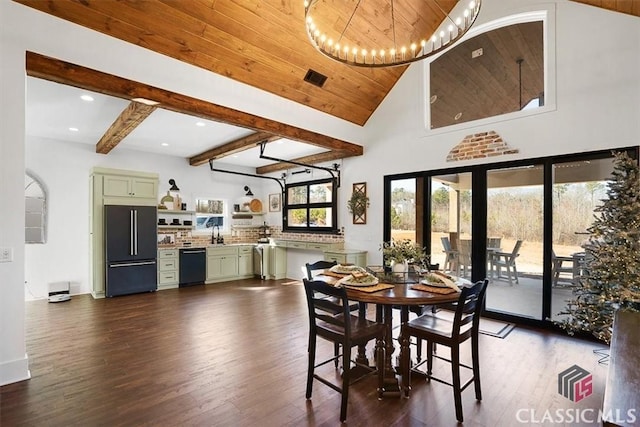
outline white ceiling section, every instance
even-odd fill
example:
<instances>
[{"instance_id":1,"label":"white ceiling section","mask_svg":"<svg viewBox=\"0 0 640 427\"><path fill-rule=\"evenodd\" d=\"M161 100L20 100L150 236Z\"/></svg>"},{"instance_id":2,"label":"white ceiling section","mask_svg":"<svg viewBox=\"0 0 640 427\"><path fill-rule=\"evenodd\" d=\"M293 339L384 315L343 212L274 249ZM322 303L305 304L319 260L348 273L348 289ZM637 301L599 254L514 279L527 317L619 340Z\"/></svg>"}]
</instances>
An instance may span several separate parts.
<instances>
[{"instance_id":1,"label":"white ceiling section","mask_svg":"<svg viewBox=\"0 0 640 427\"><path fill-rule=\"evenodd\" d=\"M26 132L28 136L95 145L130 101L28 76L27 81ZM256 131L213 121L206 120L158 108L123 140L114 150L130 149L139 151L187 158L251 134ZM268 144L265 150L265 155L285 159L292 159L328 151L319 147L285 139L281 139ZM267 165L274 162L259 158L259 146L215 161L217 162L249 167L258 167ZM94 100L89 102L81 99L81 95L90 95ZM74 127L78 131L70 131Z\"/></svg>"}]
</instances>

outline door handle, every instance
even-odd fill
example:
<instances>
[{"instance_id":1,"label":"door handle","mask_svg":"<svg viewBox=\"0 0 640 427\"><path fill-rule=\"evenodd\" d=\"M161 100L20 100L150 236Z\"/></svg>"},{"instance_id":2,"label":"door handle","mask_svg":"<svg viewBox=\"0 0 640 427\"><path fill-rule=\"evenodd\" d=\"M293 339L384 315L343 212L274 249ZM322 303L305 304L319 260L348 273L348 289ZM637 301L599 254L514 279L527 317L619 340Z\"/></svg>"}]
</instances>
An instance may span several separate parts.
<instances>
[{"instance_id":1,"label":"door handle","mask_svg":"<svg viewBox=\"0 0 640 427\"><path fill-rule=\"evenodd\" d=\"M137 214L137 210L133 210L134 220L134 255L138 255L138 239Z\"/></svg>"}]
</instances>

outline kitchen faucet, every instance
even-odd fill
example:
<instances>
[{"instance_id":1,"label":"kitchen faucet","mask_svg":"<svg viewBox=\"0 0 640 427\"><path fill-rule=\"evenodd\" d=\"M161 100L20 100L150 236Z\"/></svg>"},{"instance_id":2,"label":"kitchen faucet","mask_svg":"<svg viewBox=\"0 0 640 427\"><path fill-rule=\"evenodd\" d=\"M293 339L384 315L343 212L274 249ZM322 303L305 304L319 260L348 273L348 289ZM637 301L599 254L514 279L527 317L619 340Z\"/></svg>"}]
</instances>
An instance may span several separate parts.
<instances>
[{"instance_id":1,"label":"kitchen faucet","mask_svg":"<svg viewBox=\"0 0 640 427\"><path fill-rule=\"evenodd\" d=\"M224 239L220 234L220 228L217 224L212 227L212 236L211 243L214 244L224 244ZM214 237L215 231L216 227L218 231L217 233L217 237Z\"/></svg>"}]
</instances>

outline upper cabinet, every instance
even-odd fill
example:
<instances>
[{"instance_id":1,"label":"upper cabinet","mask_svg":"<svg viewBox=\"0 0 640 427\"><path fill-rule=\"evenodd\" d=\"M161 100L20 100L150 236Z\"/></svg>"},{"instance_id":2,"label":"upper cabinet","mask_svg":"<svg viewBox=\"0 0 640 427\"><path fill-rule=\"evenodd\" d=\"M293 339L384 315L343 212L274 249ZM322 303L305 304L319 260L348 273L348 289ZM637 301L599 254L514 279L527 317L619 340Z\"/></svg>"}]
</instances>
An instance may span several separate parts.
<instances>
[{"instance_id":1,"label":"upper cabinet","mask_svg":"<svg viewBox=\"0 0 640 427\"><path fill-rule=\"evenodd\" d=\"M154 198L156 200L157 196L158 180L150 178L126 176L114 175L105 175L103 183L104 184L103 191L104 196L121 197Z\"/></svg>"}]
</instances>

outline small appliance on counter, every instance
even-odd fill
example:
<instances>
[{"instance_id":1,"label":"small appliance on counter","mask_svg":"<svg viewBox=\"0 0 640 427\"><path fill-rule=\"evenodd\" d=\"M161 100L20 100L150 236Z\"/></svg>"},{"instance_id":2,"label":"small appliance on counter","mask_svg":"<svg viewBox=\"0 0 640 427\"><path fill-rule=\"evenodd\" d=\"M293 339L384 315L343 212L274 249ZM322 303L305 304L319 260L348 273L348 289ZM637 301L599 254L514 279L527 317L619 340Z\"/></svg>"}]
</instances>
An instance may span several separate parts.
<instances>
[{"instance_id":1,"label":"small appliance on counter","mask_svg":"<svg viewBox=\"0 0 640 427\"><path fill-rule=\"evenodd\" d=\"M269 238L271 234L270 228L265 221L263 225L259 227L258 237L259 235L259 237L257 241L259 243L269 243Z\"/></svg>"}]
</instances>

